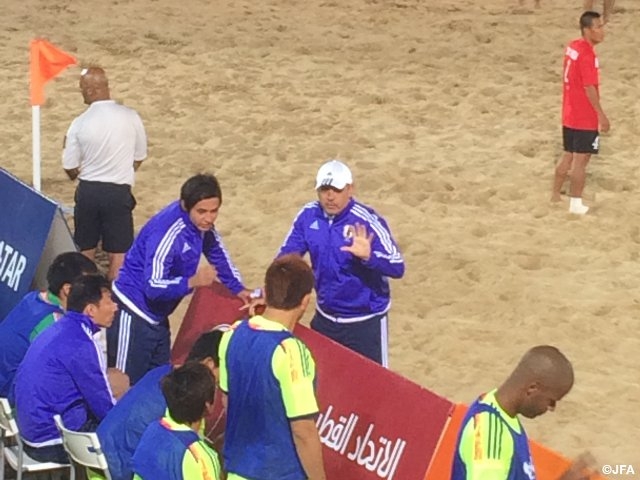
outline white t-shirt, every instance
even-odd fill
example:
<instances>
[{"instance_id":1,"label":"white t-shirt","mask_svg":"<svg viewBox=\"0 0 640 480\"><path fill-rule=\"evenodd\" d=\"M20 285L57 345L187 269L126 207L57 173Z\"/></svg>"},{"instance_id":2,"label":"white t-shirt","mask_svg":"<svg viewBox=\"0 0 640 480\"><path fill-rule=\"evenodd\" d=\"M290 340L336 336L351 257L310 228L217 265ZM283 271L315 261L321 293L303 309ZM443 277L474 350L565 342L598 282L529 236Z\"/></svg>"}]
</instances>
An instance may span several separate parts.
<instances>
[{"instance_id":1,"label":"white t-shirt","mask_svg":"<svg viewBox=\"0 0 640 480\"><path fill-rule=\"evenodd\" d=\"M66 136L62 159L63 168L67 170L80 168L79 179L87 181L94 181L134 185L134 161L143 161L147 155L147 140L145 130L139 115L132 109L119 104L112 100L95 101L72 122Z\"/></svg>"}]
</instances>

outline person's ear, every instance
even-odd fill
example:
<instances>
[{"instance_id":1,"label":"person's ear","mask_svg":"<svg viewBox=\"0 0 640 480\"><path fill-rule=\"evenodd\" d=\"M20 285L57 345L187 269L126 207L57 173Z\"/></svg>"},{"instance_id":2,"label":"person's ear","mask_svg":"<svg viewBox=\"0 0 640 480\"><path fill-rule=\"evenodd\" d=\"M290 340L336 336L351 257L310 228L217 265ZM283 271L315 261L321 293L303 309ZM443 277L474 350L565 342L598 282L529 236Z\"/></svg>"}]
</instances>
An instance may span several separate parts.
<instances>
[{"instance_id":1,"label":"person's ear","mask_svg":"<svg viewBox=\"0 0 640 480\"><path fill-rule=\"evenodd\" d=\"M215 363L212 357L206 357L205 359L200 362L204 365L213 373L215 367Z\"/></svg>"},{"instance_id":2,"label":"person's ear","mask_svg":"<svg viewBox=\"0 0 640 480\"><path fill-rule=\"evenodd\" d=\"M58 296L65 299L68 298L71 288L71 283L64 283L61 288Z\"/></svg>"},{"instance_id":3,"label":"person's ear","mask_svg":"<svg viewBox=\"0 0 640 480\"><path fill-rule=\"evenodd\" d=\"M537 382L533 382L527 386L526 391L526 393L528 396L536 393L540 390L540 386L539 382L535 381Z\"/></svg>"},{"instance_id":4,"label":"person's ear","mask_svg":"<svg viewBox=\"0 0 640 480\"><path fill-rule=\"evenodd\" d=\"M185 200L180 200L180 205L183 211L184 210L186 212L188 211L186 207L186 205L184 201Z\"/></svg>"},{"instance_id":5,"label":"person's ear","mask_svg":"<svg viewBox=\"0 0 640 480\"><path fill-rule=\"evenodd\" d=\"M94 304L90 303L85 306L85 307L83 311L84 314L92 318L93 318L97 310L97 306Z\"/></svg>"},{"instance_id":6,"label":"person's ear","mask_svg":"<svg viewBox=\"0 0 640 480\"><path fill-rule=\"evenodd\" d=\"M309 293L304 296L301 302L301 307L303 311L306 311L311 300L311 293Z\"/></svg>"}]
</instances>

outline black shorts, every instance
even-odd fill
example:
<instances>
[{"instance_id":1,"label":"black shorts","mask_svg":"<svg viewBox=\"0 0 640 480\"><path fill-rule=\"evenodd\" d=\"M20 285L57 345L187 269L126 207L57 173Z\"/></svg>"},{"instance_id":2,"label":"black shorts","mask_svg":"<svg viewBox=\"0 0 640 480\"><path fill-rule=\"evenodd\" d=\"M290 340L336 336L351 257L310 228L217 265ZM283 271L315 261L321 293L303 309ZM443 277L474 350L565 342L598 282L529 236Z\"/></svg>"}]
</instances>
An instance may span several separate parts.
<instances>
[{"instance_id":1,"label":"black shorts","mask_svg":"<svg viewBox=\"0 0 640 480\"><path fill-rule=\"evenodd\" d=\"M578 130L563 126L563 147L565 152L588 154L598 154L599 148L599 132L596 130Z\"/></svg>"},{"instance_id":2,"label":"black shorts","mask_svg":"<svg viewBox=\"0 0 640 480\"><path fill-rule=\"evenodd\" d=\"M171 336L168 318L164 318L157 325L147 322L126 305L115 293L112 297L118 305L118 311L111 326L107 330L107 366L118 368L129 376L132 386L150 370L162 365L170 364L170 354Z\"/></svg>"},{"instance_id":3,"label":"black shorts","mask_svg":"<svg viewBox=\"0 0 640 480\"><path fill-rule=\"evenodd\" d=\"M80 180L75 195L74 224L75 224L74 239L80 250L87 250L95 248L102 239L102 250L111 253L125 253L132 244L134 235L132 212L136 204L129 185L122 185L110 183L87 181Z\"/></svg>"}]
</instances>

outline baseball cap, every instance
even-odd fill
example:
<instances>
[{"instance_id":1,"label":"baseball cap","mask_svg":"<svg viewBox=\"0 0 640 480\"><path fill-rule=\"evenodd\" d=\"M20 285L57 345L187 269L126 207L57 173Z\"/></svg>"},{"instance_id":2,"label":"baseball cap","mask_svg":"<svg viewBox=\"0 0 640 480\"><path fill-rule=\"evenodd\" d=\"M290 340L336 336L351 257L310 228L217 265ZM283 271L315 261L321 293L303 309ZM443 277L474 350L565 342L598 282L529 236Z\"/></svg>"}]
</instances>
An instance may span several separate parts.
<instances>
[{"instance_id":1,"label":"baseball cap","mask_svg":"<svg viewBox=\"0 0 640 480\"><path fill-rule=\"evenodd\" d=\"M322 165L318 171L316 179L316 190L323 186L328 186L336 188L340 190L353 183L353 179L351 171L345 164L338 160L331 160Z\"/></svg>"}]
</instances>

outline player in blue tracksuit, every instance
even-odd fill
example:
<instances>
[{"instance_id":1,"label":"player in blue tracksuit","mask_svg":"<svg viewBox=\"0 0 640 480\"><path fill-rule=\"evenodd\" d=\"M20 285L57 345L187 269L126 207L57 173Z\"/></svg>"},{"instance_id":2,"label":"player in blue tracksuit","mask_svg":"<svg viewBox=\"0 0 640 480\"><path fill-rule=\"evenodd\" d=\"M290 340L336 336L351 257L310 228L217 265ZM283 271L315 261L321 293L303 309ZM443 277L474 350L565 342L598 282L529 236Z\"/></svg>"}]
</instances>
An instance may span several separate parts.
<instances>
[{"instance_id":1,"label":"player in blue tracksuit","mask_svg":"<svg viewBox=\"0 0 640 480\"><path fill-rule=\"evenodd\" d=\"M316 313L311 323L312 328L359 353L383 365L388 366L387 344L388 340L387 316L390 306L389 278L401 278L404 274L405 267L403 258L385 220L369 207L358 202L353 197L353 177L348 167L340 161L334 160L326 163L319 169L316 180L318 200L307 204L298 214L277 256L291 253L304 254L309 253L315 277L317 298Z\"/></svg>"},{"instance_id":2,"label":"player in blue tracksuit","mask_svg":"<svg viewBox=\"0 0 640 480\"><path fill-rule=\"evenodd\" d=\"M65 426L72 430L81 431L93 430L115 403L112 393L101 348L94 339L94 334L110 325L118 306L112 301L109 282L102 275L92 274L79 277L72 283L65 316L48 328L34 340L18 369L15 380L16 418L28 455L41 462L63 462L67 461L61 438L53 419L54 415L60 415Z\"/></svg>"},{"instance_id":3,"label":"player in blue tracksuit","mask_svg":"<svg viewBox=\"0 0 640 480\"><path fill-rule=\"evenodd\" d=\"M251 292L244 287L238 271L232 262L219 234L213 227L223 200L218 180L212 175L201 174L192 177L183 184L179 201L173 202L149 220L142 229L127 254L113 288L120 310L112 327L107 333L109 367L114 366L128 374L132 385L151 369L168 363L170 359L170 334L168 318L182 299L196 287L210 285L217 275L220 281L235 294L247 302ZM202 254L207 258L209 264L198 265Z\"/></svg>"},{"instance_id":4,"label":"player in blue tracksuit","mask_svg":"<svg viewBox=\"0 0 640 480\"><path fill-rule=\"evenodd\" d=\"M98 272L94 262L79 252L65 252L56 257L47 271L48 290L30 292L14 307L0 324L0 397L8 397L13 404L12 388L16 372L28 349L35 338L57 320L63 316L71 282L83 274Z\"/></svg>"}]
</instances>

